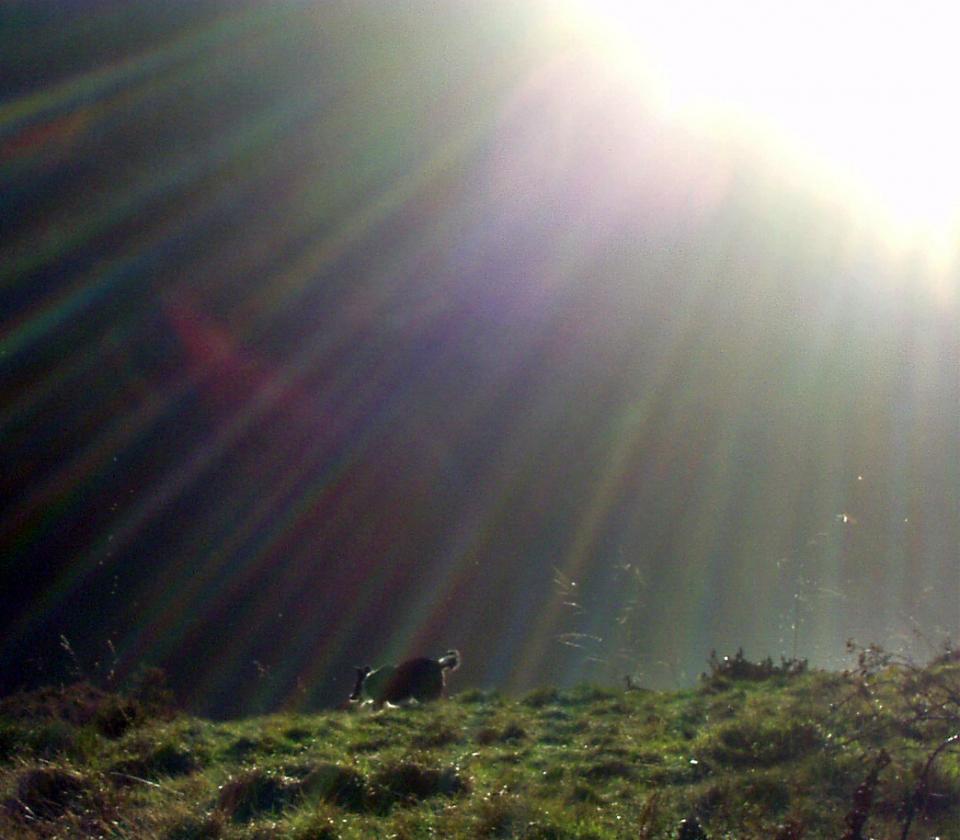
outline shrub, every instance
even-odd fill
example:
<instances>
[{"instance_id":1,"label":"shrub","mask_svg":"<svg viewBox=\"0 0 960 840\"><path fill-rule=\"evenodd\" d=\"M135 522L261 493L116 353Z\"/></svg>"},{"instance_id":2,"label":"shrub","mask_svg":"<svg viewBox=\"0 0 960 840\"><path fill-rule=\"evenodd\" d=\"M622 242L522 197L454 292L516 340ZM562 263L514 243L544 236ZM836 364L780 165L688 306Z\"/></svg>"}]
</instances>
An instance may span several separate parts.
<instances>
[{"instance_id":1,"label":"shrub","mask_svg":"<svg viewBox=\"0 0 960 840\"><path fill-rule=\"evenodd\" d=\"M773 678L788 678L798 676L807 672L808 664L806 659L787 658L781 657L780 664L775 664L769 656L757 663L748 661L741 647L733 657L727 656L719 657L714 649L706 662L710 671L701 675L701 680L707 688L722 688L734 681L742 680L751 681L761 681Z\"/></svg>"},{"instance_id":2,"label":"shrub","mask_svg":"<svg viewBox=\"0 0 960 840\"><path fill-rule=\"evenodd\" d=\"M857 667L845 675L849 684L847 697L833 707L835 713L843 712L848 719L854 714L858 725L849 732L846 740L865 751L882 742L891 748L890 754L883 748L871 776L861 784L854 797L854 806L848 815L849 836L855 840L874 803L873 794L879 772L889 763L900 768L913 767L899 782L900 792L891 800L876 802L877 809L893 811L903 822L902 836L906 836L915 817L938 813L942 804L956 802L958 784L944 763L960 744L960 652L949 642L945 643L940 654L925 666L918 665L910 657L889 652L878 645L859 646L850 640L847 651L857 656ZM859 788L870 789L863 796Z\"/></svg>"}]
</instances>

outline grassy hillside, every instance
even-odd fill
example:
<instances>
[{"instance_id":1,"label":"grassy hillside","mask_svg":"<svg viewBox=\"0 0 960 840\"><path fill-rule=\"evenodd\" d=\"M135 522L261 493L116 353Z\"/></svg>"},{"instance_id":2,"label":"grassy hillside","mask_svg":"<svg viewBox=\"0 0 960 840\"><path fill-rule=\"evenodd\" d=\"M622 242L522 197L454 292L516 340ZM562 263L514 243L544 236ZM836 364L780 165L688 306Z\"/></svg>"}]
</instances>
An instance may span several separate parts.
<instances>
[{"instance_id":1,"label":"grassy hillside","mask_svg":"<svg viewBox=\"0 0 960 840\"><path fill-rule=\"evenodd\" d=\"M400 709L333 711L317 714L286 714L222 723L159 713L141 698L129 700L82 686L9 698L0 705L0 832L3 838L64 837L153 838L327 838L512 837L542 840L569 838L899 838L908 819L910 838L960 837L960 760L952 741L960 716L960 663L953 652L922 668L892 663L882 652L866 650L855 671L840 675L733 658L711 661L711 671L696 689L667 693L582 687L568 691L545 689L517 699L469 691L434 704Z\"/></svg>"}]
</instances>

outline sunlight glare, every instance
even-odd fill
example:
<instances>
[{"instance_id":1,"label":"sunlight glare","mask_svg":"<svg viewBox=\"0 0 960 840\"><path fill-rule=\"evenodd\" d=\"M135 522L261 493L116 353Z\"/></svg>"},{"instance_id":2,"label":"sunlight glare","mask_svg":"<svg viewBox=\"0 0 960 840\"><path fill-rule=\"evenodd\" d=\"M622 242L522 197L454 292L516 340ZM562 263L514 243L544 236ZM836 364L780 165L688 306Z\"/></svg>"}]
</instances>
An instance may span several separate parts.
<instances>
[{"instance_id":1,"label":"sunlight glare","mask_svg":"<svg viewBox=\"0 0 960 840\"><path fill-rule=\"evenodd\" d=\"M568 0L563 14L568 24L643 81L644 90L654 90L657 107L718 137L756 150L794 179L807 184L814 177L820 190L847 205L877 231L895 252L923 251L932 265L944 270L955 260L960 229L960 112L954 106L960 59L953 42L960 13L952 4L929 2L828 2L821 0L792 4L762 0L733 0L727 3L679 0L670 4L611 0Z\"/></svg>"}]
</instances>

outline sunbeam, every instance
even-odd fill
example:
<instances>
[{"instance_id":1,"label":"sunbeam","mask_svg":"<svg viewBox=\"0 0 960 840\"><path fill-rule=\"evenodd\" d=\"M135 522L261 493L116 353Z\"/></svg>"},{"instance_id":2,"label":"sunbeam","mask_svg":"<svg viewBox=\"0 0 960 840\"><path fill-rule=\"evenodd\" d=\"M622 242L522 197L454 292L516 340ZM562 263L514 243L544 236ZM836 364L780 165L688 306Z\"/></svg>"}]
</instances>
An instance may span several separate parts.
<instances>
[{"instance_id":1,"label":"sunbeam","mask_svg":"<svg viewBox=\"0 0 960 840\"><path fill-rule=\"evenodd\" d=\"M64 677L62 636L77 659L97 660L109 648L121 681L145 663L162 665L191 709L215 716L344 702L356 666L462 651L456 686L518 690L585 680L669 685L692 681L712 648L835 663L849 636L886 643L915 628L932 637L960 626L957 275L958 124L947 103L956 68L946 7L827 5L579 2L387 3L382 0L150 3L112 1L51 11L46 4L0 4L0 472L2 585L0 691Z\"/></svg>"},{"instance_id":2,"label":"sunbeam","mask_svg":"<svg viewBox=\"0 0 960 840\"><path fill-rule=\"evenodd\" d=\"M928 288L941 298L955 294L955 274L960 236L960 171L954 150L960 142L960 120L951 104L960 64L950 38L959 20L951 6L933 2L834 3L812 2L796 5L745 0L721 5L697 0L668 4L570 0L561 4L561 19L637 82L638 108L655 107L719 142L740 146L746 154L763 158L790 183L818 193L830 202L847 207L889 248L891 255L921 251L929 264Z\"/></svg>"}]
</instances>

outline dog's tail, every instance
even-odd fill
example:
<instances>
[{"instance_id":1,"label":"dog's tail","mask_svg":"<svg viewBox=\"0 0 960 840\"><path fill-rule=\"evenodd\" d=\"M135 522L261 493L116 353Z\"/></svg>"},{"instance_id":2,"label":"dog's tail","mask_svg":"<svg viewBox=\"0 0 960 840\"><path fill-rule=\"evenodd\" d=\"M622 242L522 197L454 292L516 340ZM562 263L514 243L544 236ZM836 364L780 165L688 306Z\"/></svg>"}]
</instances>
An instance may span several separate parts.
<instances>
[{"instance_id":1,"label":"dog's tail","mask_svg":"<svg viewBox=\"0 0 960 840\"><path fill-rule=\"evenodd\" d=\"M442 669L456 670L461 665L461 657L459 651L452 649L437 660L438 663Z\"/></svg>"}]
</instances>

